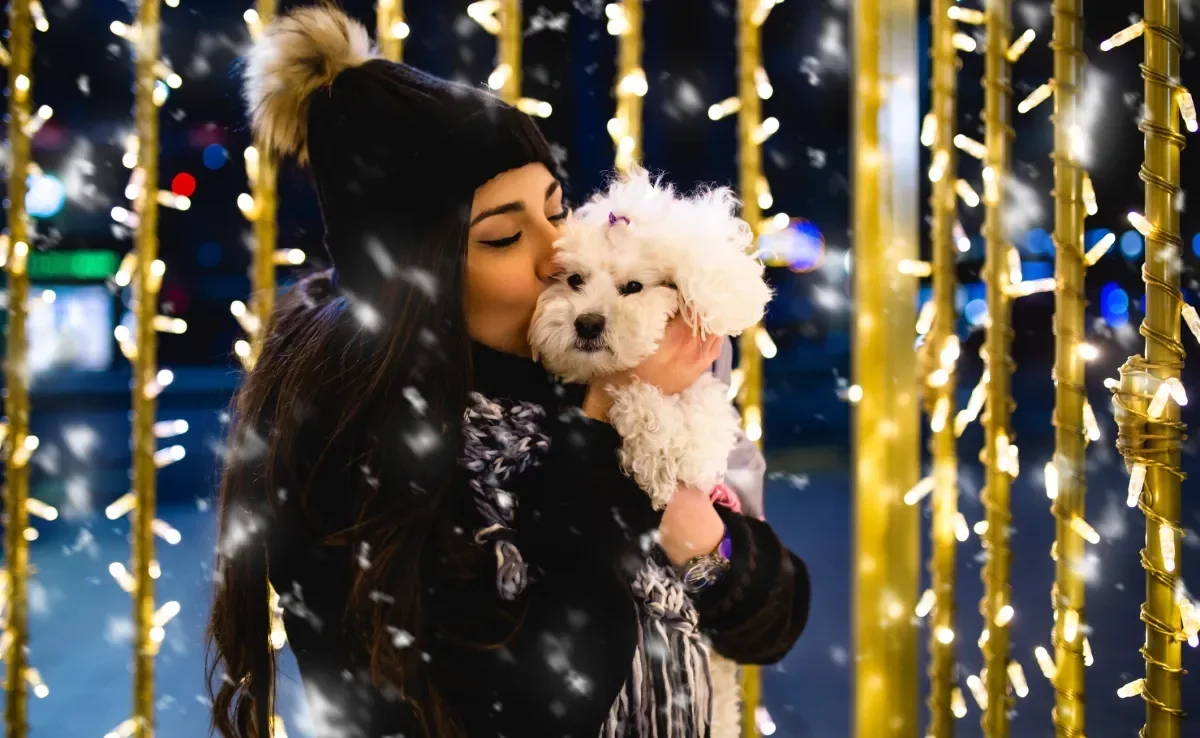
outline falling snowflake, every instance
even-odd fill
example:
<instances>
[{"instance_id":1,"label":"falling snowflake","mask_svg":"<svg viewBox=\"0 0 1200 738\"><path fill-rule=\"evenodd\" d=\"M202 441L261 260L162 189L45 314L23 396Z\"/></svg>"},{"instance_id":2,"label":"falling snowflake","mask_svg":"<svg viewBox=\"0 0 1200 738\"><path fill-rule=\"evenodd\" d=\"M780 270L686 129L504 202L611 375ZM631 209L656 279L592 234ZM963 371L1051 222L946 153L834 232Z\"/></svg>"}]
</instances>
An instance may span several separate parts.
<instances>
[{"instance_id":1,"label":"falling snowflake","mask_svg":"<svg viewBox=\"0 0 1200 738\"><path fill-rule=\"evenodd\" d=\"M815 56L804 56L801 61L800 72L806 76L808 83L812 86L818 86L820 82L820 62Z\"/></svg>"},{"instance_id":2,"label":"falling snowflake","mask_svg":"<svg viewBox=\"0 0 1200 738\"><path fill-rule=\"evenodd\" d=\"M403 389L402 394L412 407L415 413L419 416L424 416L428 404L422 396L417 388L412 386L408 386Z\"/></svg>"},{"instance_id":3,"label":"falling snowflake","mask_svg":"<svg viewBox=\"0 0 1200 738\"><path fill-rule=\"evenodd\" d=\"M63 440L67 448L75 458L83 460L89 459L93 451L98 445L100 438L98 433L90 425L72 424L63 427L62 432Z\"/></svg>"},{"instance_id":4,"label":"falling snowflake","mask_svg":"<svg viewBox=\"0 0 1200 738\"><path fill-rule=\"evenodd\" d=\"M225 528L222 532L222 539L220 543L220 551L223 556L232 558L238 554L260 531L261 524L258 518L250 513L239 508L235 508L229 511L229 517Z\"/></svg>"},{"instance_id":5,"label":"falling snowflake","mask_svg":"<svg viewBox=\"0 0 1200 738\"><path fill-rule=\"evenodd\" d=\"M415 456L422 459L441 445L441 436L430 425L423 425L414 431L404 433L402 437L405 443Z\"/></svg>"},{"instance_id":6,"label":"falling snowflake","mask_svg":"<svg viewBox=\"0 0 1200 738\"><path fill-rule=\"evenodd\" d=\"M109 616L106 623L104 638L107 643L115 645L124 645L131 642L134 630L131 618L127 616Z\"/></svg>"},{"instance_id":7,"label":"falling snowflake","mask_svg":"<svg viewBox=\"0 0 1200 738\"><path fill-rule=\"evenodd\" d=\"M94 536L90 530L86 528L80 528L77 535L76 540L72 545L63 547L63 555L68 556L82 552L86 553L90 558L97 558L100 552L99 547Z\"/></svg>"},{"instance_id":8,"label":"falling snowflake","mask_svg":"<svg viewBox=\"0 0 1200 738\"><path fill-rule=\"evenodd\" d=\"M695 114L704 109L704 101L699 91L694 84L687 80L681 80L676 84L675 105L683 112L689 114Z\"/></svg>"},{"instance_id":9,"label":"falling snowflake","mask_svg":"<svg viewBox=\"0 0 1200 738\"><path fill-rule=\"evenodd\" d=\"M544 30L559 32L564 32L568 31L569 13L565 12L556 14L543 6L538 6L536 11L528 20L528 28L525 33L526 38Z\"/></svg>"},{"instance_id":10,"label":"falling snowflake","mask_svg":"<svg viewBox=\"0 0 1200 738\"><path fill-rule=\"evenodd\" d=\"M353 310L354 315L361 325L367 330L373 332L379 331L382 325L382 317L378 311L371 305L361 300L355 300Z\"/></svg>"},{"instance_id":11,"label":"falling snowflake","mask_svg":"<svg viewBox=\"0 0 1200 738\"><path fill-rule=\"evenodd\" d=\"M388 626L388 631L391 636L392 645L396 648L401 649L408 647L415 641L414 637L406 630L392 626Z\"/></svg>"},{"instance_id":12,"label":"falling snowflake","mask_svg":"<svg viewBox=\"0 0 1200 738\"><path fill-rule=\"evenodd\" d=\"M1123 500L1118 500L1115 495L1109 495L1101 512L1095 523L1095 530L1099 533L1103 540L1112 541L1123 539L1128 531L1128 522L1126 518L1126 508Z\"/></svg>"},{"instance_id":13,"label":"falling snowflake","mask_svg":"<svg viewBox=\"0 0 1200 738\"><path fill-rule=\"evenodd\" d=\"M64 501L59 507L62 518L69 521L76 521L90 518L95 512L89 483L87 478L83 476L73 476L64 481Z\"/></svg>"},{"instance_id":14,"label":"falling snowflake","mask_svg":"<svg viewBox=\"0 0 1200 738\"><path fill-rule=\"evenodd\" d=\"M816 169L823 169L826 164L826 154L823 150L811 148L807 148L806 153L809 158L810 166Z\"/></svg>"}]
</instances>

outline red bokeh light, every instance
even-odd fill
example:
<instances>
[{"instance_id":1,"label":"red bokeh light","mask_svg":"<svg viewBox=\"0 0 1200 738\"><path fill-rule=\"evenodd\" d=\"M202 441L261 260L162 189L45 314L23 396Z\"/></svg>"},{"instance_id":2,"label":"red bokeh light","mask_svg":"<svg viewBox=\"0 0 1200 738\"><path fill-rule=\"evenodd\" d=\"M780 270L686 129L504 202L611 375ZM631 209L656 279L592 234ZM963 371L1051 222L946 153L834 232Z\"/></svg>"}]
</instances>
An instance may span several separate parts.
<instances>
[{"instance_id":1,"label":"red bokeh light","mask_svg":"<svg viewBox=\"0 0 1200 738\"><path fill-rule=\"evenodd\" d=\"M196 181L195 177L185 172L181 172L174 177L171 183L171 191L176 195L190 198L194 193L196 189Z\"/></svg>"}]
</instances>

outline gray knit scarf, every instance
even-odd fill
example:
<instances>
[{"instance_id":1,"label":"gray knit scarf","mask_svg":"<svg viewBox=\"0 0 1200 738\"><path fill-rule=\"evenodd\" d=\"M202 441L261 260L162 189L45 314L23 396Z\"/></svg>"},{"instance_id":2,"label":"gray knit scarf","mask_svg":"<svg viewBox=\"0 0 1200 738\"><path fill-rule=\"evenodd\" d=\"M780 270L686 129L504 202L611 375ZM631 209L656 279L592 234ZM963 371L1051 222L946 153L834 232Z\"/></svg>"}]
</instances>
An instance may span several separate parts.
<instances>
[{"instance_id":1,"label":"gray knit scarf","mask_svg":"<svg viewBox=\"0 0 1200 738\"><path fill-rule=\"evenodd\" d=\"M711 686L708 651L701 641L697 613L674 571L660 556L652 555L630 584L639 613L632 674L614 702L600 734L601 738L706 738L711 718ZM520 595L527 583L527 567L511 538L518 500L504 488L509 480L539 463L549 447L549 439L542 431L546 411L534 403L496 402L474 392L469 396L463 424L464 447L460 465L471 473L470 486L485 524L475 531L474 541L483 546L491 545L496 556L498 596L510 601Z\"/></svg>"}]
</instances>

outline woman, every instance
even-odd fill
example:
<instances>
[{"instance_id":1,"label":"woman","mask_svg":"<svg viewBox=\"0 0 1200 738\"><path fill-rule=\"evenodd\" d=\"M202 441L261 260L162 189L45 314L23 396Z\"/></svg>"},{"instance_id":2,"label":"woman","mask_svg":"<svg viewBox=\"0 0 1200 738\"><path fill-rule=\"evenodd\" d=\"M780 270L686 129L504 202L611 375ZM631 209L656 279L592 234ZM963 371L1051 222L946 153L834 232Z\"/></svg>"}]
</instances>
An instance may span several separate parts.
<instances>
[{"instance_id":1,"label":"woman","mask_svg":"<svg viewBox=\"0 0 1200 738\"><path fill-rule=\"evenodd\" d=\"M530 358L525 336L539 292L555 275L551 247L565 212L549 146L527 116L481 92L437 80L404 65L370 58L367 31L335 9L305 7L273 23L247 57L246 95L257 140L309 162L319 193L332 271L311 277L286 296L267 326L258 362L238 394L220 506L221 528L209 667L213 726L224 738L266 738L274 702L268 580L277 592L319 736L694 736L708 733L704 632L718 652L739 662L769 663L785 655L805 623L808 604L807 572L764 523L714 506L701 490L681 489L665 512L657 513L617 464L618 436L605 421L610 384L638 379L672 392L687 386L712 364L720 346L672 324L660 351L634 372L586 387L559 387Z\"/></svg>"}]
</instances>

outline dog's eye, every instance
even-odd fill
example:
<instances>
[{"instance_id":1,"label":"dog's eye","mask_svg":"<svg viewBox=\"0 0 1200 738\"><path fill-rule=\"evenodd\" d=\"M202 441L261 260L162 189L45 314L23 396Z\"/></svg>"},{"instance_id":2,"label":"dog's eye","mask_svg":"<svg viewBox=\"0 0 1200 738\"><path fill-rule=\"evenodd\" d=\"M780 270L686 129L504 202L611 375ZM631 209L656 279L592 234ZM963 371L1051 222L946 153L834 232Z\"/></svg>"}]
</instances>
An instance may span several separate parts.
<instances>
[{"instance_id":1,"label":"dog's eye","mask_svg":"<svg viewBox=\"0 0 1200 738\"><path fill-rule=\"evenodd\" d=\"M623 295L628 295L638 293L643 289L643 285L639 282L635 281L629 281L620 288L620 293Z\"/></svg>"},{"instance_id":2,"label":"dog's eye","mask_svg":"<svg viewBox=\"0 0 1200 738\"><path fill-rule=\"evenodd\" d=\"M582 276L578 274L571 274L566 281L568 286L574 289L578 289L583 286L584 280Z\"/></svg>"}]
</instances>

